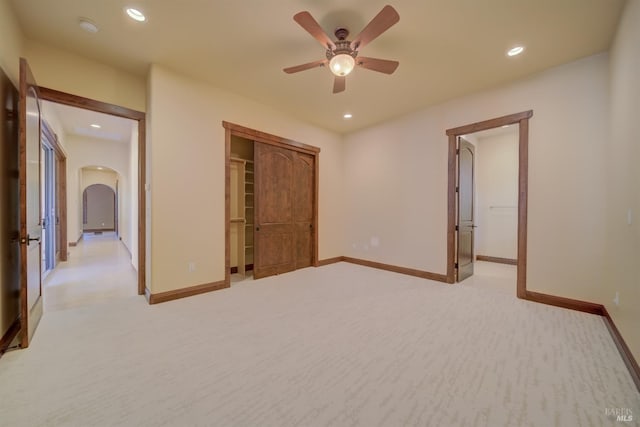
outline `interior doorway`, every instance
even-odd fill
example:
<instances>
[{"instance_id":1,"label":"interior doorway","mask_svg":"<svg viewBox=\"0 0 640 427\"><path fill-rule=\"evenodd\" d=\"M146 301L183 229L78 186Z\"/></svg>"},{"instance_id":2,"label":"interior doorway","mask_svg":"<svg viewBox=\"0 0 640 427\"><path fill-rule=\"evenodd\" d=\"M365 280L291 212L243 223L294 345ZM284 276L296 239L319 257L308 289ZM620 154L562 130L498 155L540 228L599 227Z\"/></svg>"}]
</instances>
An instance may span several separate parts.
<instances>
[{"instance_id":1,"label":"interior doorway","mask_svg":"<svg viewBox=\"0 0 640 427\"><path fill-rule=\"evenodd\" d=\"M513 124L476 132L459 137L460 152L458 156L458 223L457 256L458 272L457 281L481 289L492 289L512 293L517 281L518 171L518 124Z\"/></svg>"},{"instance_id":2,"label":"interior doorway","mask_svg":"<svg viewBox=\"0 0 640 427\"><path fill-rule=\"evenodd\" d=\"M39 87L41 99L55 104L98 113L109 116L132 120L136 125L135 150L135 158L130 169L131 181L135 183L132 198L135 202L135 208L133 212L131 232L135 250L132 250L137 270L137 293L142 296L145 292L146 252L146 195L144 186L146 174L146 149L145 145L146 119L145 113L119 106L73 95L47 88ZM70 241L69 246L76 246L78 238L74 241ZM82 165L97 169L102 166L95 165ZM113 209L119 208L119 204L115 204ZM115 229L115 222L110 228ZM78 132L82 132L81 128Z\"/></svg>"},{"instance_id":3,"label":"interior doorway","mask_svg":"<svg viewBox=\"0 0 640 427\"><path fill-rule=\"evenodd\" d=\"M116 194L114 189L104 184L92 184L83 189L83 233L98 233L110 231L116 231L116 220L117 216L116 205Z\"/></svg>"},{"instance_id":4,"label":"interior doorway","mask_svg":"<svg viewBox=\"0 0 640 427\"><path fill-rule=\"evenodd\" d=\"M477 132L518 124L518 154L517 221L517 249L516 254L517 276L517 297L522 298L526 297L526 263L527 241L527 204L528 182L528 122L533 114L532 110L471 124L447 130L449 145L448 154L448 203L447 248L447 282L454 283L468 277L469 267L465 265L465 270L461 276L458 255L458 250L463 243L472 254L467 254L466 261L473 263L476 254L473 236L475 225L476 207L471 208L471 223L460 223L460 191L459 162L461 149L460 142L462 136L473 134ZM465 230L467 236L460 231L464 227L471 227L471 245L466 237L470 234ZM473 191L471 196L472 206L475 201ZM474 267L471 267L471 275Z\"/></svg>"},{"instance_id":5,"label":"interior doorway","mask_svg":"<svg viewBox=\"0 0 640 427\"><path fill-rule=\"evenodd\" d=\"M475 207L476 229L474 247L474 260L479 261L517 265L518 192L518 125L514 124L477 132L464 137L476 146L475 189Z\"/></svg>"}]
</instances>

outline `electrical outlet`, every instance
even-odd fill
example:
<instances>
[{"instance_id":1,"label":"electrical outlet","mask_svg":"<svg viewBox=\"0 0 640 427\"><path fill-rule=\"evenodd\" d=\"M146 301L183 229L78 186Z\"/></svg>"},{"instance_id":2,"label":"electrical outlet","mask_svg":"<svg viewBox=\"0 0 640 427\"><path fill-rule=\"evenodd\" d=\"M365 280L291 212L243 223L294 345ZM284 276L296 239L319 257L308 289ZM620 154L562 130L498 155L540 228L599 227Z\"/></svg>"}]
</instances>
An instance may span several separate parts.
<instances>
[{"instance_id":1,"label":"electrical outlet","mask_svg":"<svg viewBox=\"0 0 640 427\"><path fill-rule=\"evenodd\" d=\"M627 214L627 223L628 225L632 225L632 210L633 209L629 208Z\"/></svg>"},{"instance_id":2,"label":"electrical outlet","mask_svg":"<svg viewBox=\"0 0 640 427\"><path fill-rule=\"evenodd\" d=\"M619 306L619 292L617 291L615 292L615 296L613 300L613 301L616 306Z\"/></svg>"},{"instance_id":3,"label":"electrical outlet","mask_svg":"<svg viewBox=\"0 0 640 427\"><path fill-rule=\"evenodd\" d=\"M194 272L196 269L196 263L192 261L188 263L188 271L190 272Z\"/></svg>"}]
</instances>

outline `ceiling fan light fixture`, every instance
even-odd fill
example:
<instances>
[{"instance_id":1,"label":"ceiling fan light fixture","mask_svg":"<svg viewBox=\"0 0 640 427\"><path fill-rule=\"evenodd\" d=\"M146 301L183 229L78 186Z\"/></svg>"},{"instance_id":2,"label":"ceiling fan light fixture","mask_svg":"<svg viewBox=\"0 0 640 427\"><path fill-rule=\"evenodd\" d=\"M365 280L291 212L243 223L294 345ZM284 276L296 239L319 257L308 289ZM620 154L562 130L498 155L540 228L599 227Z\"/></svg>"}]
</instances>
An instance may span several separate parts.
<instances>
[{"instance_id":1,"label":"ceiling fan light fixture","mask_svg":"<svg viewBox=\"0 0 640 427\"><path fill-rule=\"evenodd\" d=\"M355 59L351 55L344 53L338 54L332 57L329 64L331 72L337 76L345 76L351 73L351 72L355 66Z\"/></svg>"}]
</instances>

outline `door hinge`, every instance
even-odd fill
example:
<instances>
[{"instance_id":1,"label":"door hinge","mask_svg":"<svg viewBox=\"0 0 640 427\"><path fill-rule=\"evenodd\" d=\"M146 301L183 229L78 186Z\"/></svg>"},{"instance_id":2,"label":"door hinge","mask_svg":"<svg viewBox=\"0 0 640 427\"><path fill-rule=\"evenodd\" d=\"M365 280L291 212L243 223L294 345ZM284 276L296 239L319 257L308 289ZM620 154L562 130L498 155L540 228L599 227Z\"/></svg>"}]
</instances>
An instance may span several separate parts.
<instances>
[{"instance_id":1,"label":"door hinge","mask_svg":"<svg viewBox=\"0 0 640 427\"><path fill-rule=\"evenodd\" d=\"M458 193L459 192L459 188L457 185L455 188L455 192Z\"/></svg>"},{"instance_id":2,"label":"door hinge","mask_svg":"<svg viewBox=\"0 0 640 427\"><path fill-rule=\"evenodd\" d=\"M458 149L460 148L456 149L456 155L459 155L460 153L460 149Z\"/></svg>"},{"instance_id":3,"label":"door hinge","mask_svg":"<svg viewBox=\"0 0 640 427\"><path fill-rule=\"evenodd\" d=\"M454 266L455 269L458 269L459 268L459 264L457 263L455 263Z\"/></svg>"},{"instance_id":4,"label":"door hinge","mask_svg":"<svg viewBox=\"0 0 640 427\"><path fill-rule=\"evenodd\" d=\"M457 231L459 231L459 227L457 224L455 227L456 232Z\"/></svg>"}]
</instances>

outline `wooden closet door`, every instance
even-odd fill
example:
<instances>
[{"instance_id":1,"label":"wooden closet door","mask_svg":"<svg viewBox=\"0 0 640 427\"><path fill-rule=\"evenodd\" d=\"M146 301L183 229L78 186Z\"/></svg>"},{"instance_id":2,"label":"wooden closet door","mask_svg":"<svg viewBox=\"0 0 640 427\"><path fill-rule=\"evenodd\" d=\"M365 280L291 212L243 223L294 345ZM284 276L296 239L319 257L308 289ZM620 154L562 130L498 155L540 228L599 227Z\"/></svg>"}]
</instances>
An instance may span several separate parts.
<instances>
[{"instance_id":1,"label":"wooden closet door","mask_svg":"<svg viewBox=\"0 0 640 427\"><path fill-rule=\"evenodd\" d=\"M295 265L296 269L311 266L313 258L313 244L314 194L314 188L315 184L314 177L314 166L315 160L312 155L297 152L294 156L294 192L293 211L294 219L296 244L295 259Z\"/></svg>"},{"instance_id":2,"label":"wooden closet door","mask_svg":"<svg viewBox=\"0 0 640 427\"><path fill-rule=\"evenodd\" d=\"M261 278L294 270L296 266L296 246L294 218L294 162L295 152L263 143L256 142L254 150L255 179L254 190L255 217L254 244L254 278Z\"/></svg>"}]
</instances>

